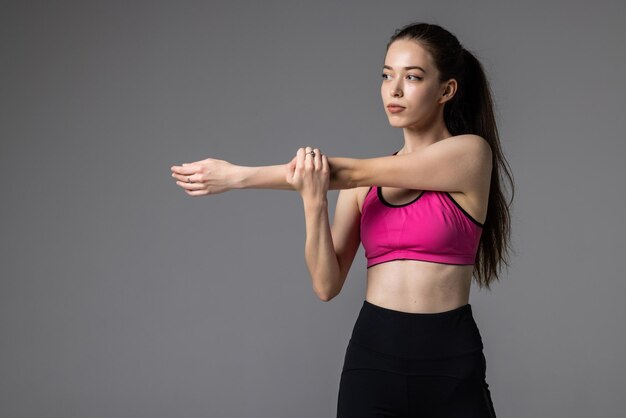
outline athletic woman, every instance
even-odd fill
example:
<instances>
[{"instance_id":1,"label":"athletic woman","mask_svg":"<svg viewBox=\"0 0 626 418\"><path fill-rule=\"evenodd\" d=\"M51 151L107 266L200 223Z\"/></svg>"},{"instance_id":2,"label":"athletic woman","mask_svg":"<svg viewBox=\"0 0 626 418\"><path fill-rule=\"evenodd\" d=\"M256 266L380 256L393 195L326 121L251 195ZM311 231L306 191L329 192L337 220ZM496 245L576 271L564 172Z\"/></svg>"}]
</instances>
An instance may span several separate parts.
<instances>
[{"instance_id":1,"label":"athletic woman","mask_svg":"<svg viewBox=\"0 0 626 418\"><path fill-rule=\"evenodd\" d=\"M509 203L505 202L499 181L502 170L514 186L501 150L488 82L480 62L450 32L435 24L414 23L397 30L389 41L382 70L381 98L391 126L403 129L404 145L391 155L366 159L327 157L317 148L300 148L289 164L263 167L241 167L213 158L171 168L178 184L191 196L214 194L237 188L265 188L298 190L303 200L306 222L305 258L315 293L322 301L330 301L340 293L361 242L367 261L367 292L347 346L339 386L337 418L393 417L422 417L487 418L496 416L487 379L483 341L469 303L471 279L488 290L506 261L510 237ZM340 189L332 227L328 219L327 190Z\"/></svg>"}]
</instances>

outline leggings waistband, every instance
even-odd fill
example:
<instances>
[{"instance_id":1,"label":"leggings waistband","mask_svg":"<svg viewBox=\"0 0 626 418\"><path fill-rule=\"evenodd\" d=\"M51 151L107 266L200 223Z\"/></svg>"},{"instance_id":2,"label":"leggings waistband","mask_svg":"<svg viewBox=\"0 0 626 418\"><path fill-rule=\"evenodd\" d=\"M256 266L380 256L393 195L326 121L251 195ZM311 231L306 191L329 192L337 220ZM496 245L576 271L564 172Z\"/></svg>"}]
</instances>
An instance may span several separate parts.
<instances>
[{"instance_id":1,"label":"leggings waistband","mask_svg":"<svg viewBox=\"0 0 626 418\"><path fill-rule=\"evenodd\" d=\"M362 306L370 310L376 310L381 313L399 318L405 318L411 320L418 321L421 319L429 319L427 320L447 318L454 315L458 315L469 312L471 316L471 304L466 304L448 311L432 313L419 313L407 312L395 310L374 304L364 299Z\"/></svg>"},{"instance_id":2,"label":"leggings waistband","mask_svg":"<svg viewBox=\"0 0 626 418\"><path fill-rule=\"evenodd\" d=\"M477 351L483 349L482 339L477 325L473 317L471 305L467 304L448 311L433 313L414 313L399 311L376 305L364 300L352 333L351 341L359 346L384 355L407 359L431 359L453 357Z\"/></svg>"}]
</instances>

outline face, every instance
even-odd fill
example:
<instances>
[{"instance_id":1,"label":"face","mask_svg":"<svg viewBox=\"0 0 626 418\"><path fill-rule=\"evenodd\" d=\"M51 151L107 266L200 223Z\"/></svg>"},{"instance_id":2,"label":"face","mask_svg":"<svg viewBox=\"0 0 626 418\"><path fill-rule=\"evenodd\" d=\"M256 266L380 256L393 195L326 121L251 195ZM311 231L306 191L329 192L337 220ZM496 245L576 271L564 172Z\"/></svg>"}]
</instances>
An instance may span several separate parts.
<instances>
[{"instance_id":1,"label":"face","mask_svg":"<svg viewBox=\"0 0 626 418\"><path fill-rule=\"evenodd\" d=\"M453 96L456 89L456 83L455 79L445 82L439 82L439 74L430 53L414 40L398 39L390 45L386 55L383 69L381 89L381 95L384 107L390 123L393 127L410 127L423 128L435 122L443 108L443 104ZM404 107L403 111L395 112L387 106L391 104L398 104ZM449 93L445 97L444 93Z\"/></svg>"}]
</instances>

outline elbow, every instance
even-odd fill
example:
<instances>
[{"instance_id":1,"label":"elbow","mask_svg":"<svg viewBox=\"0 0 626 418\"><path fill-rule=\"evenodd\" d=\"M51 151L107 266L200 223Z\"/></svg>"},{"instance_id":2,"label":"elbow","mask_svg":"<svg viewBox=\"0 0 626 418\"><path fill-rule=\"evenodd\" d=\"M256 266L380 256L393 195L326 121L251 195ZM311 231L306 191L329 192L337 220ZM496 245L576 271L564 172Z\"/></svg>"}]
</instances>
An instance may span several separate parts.
<instances>
[{"instance_id":1,"label":"elbow","mask_svg":"<svg viewBox=\"0 0 626 418\"><path fill-rule=\"evenodd\" d=\"M321 301L326 302L328 302L333 299L334 296L332 296L328 294L324 295L318 295L318 297Z\"/></svg>"},{"instance_id":2,"label":"elbow","mask_svg":"<svg viewBox=\"0 0 626 418\"><path fill-rule=\"evenodd\" d=\"M330 294L323 295L319 295L319 294L317 295L320 300L324 302L328 302L334 298L334 295L328 295Z\"/></svg>"},{"instance_id":3,"label":"elbow","mask_svg":"<svg viewBox=\"0 0 626 418\"><path fill-rule=\"evenodd\" d=\"M327 295L323 295L317 294L318 299L324 302L326 302L330 301L331 298Z\"/></svg>"},{"instance_id":4,"label":"elbow","mask_svg":"<svg viewBox=\"0 0 626 418\"><path fill-rule=\"evenodd\" d=\"M327 302L331 300L339 294L342 289L344 281L345 280L340 277L342 272L338 271L334 273L328 273L323 276L312 275L312 279L313 291L320 300Z\"/></svg>"},{"instance_id":5,"label":"elbow","mask_svg":"<svg viewBox=\"0 0 626 418\"><path fill-rule=\"evenodd\" d=\"M330 290L324 291L318 291L316 290L315 292L317 296L321 301L328 302L338 295L340 291L328 291Z\"/></svg>"}]
</instances>

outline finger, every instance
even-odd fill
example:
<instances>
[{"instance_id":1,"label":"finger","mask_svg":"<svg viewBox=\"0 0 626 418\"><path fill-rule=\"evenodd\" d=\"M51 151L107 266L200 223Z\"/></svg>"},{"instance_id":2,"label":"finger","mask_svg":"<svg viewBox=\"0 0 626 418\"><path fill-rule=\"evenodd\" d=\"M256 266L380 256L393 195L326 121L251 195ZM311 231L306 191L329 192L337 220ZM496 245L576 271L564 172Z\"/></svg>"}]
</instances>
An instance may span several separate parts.
<instances>
[{"instance_id":1,"label":"finger","mask_svg":"<svg viewBox=\"0 0 626 418\"><path fill-rule=\"evenodd\" d=\"M197 190L195 191L185 190L186 193L191 196L200 196L207 195L207 192L204 190Z\"/></svg>"},{"instance_id":2,"label":"finger","mask_svg":"<svg viewBox=\"0 0 626 418\"><path fill-rule=\"evenodd\" d=\"M193 164L188 164L190 165L178 166L172 166L171 169L174 172L183 175L190 175L195 173L199 171L201 167L199 165Z\"/></svg>"},{"instance_id":3,"label":"finger","mask_svg":"<svg viewBox=\"0 0 626 418\"><path fill-rule=\"evenodd\" d=\"M177 181L176 184L177 184L186 190L198 190L203 189L205 188L204 184L200 183L190 183L181 181Z\"/></svg>"},{"instance_id":4,"label":"finger","mask_svg":"<svg viewBox=\"0 0 626 418\"><path fill-rule=\"evenodd\" d=\"M324 155L322 157L322 171L324 174L328 174L329 172L329 166L328 162L327 157L328 156Z\"/></svg>"},{"instance_id":5,"label":"finger","mask_svg":"<svg viewBox=\"0 0 626 418\"><path fill-rule=\"evenodd\" d=\"M187 183L199 182L201 180L192 174L193 175L184 175L178 174L174 172L171 176L182 182Z\"/></svg>"},{"instance_id":6,"label":"finger","mask_svg":"<svg viewBox=\"0 0 626 418\"><path fill-rule=\"evenodd\" d=\"M312 151L314 151L315 155L313 158L314 163L314 167L316 171L318 171L322 168L321 154L318 148L316 148Z\"/></svg>"},{"instance_id":7,"label":"finger","mask_svg":"<svg viewBox=\"0 0 626 418\"><path fill-rule=\"evenodd\" d=\"M297 159L297 154L296 154L289 163L291 166L295 167Z\"/></svg>"},{"instance_id":8,"label":"finger","mask_svg":"<svg viewBox=\"0 0 626 418\"><path fill-rule=\"evenodd\" d=\"M296 169L301 169L304 167L305 157L305 149L303 148L299 148L296 156L297 157L296 162Z\"/></svg>"},{"instance_id":9,"label":"finger","mask_svg":"<svg viewBox=\"0 0 626 418\"><path fill-rule=\"evenodd\" d=\"M286 176L287 179L290 184L294 176L294 174L296 167L296 157L293 158L286 166Z\"/></svg>"},{"instance_id":10,"label":"finger","mask_svg":"<svg viewBox=\"0 0 626 418\"><path fill-rule=\"evenodd\" d=\"M306 146L305 149L305 167L310 169L314 169L313 158L307 158L312 156L311 155L310 153L312 149L310 146Z\"/></svg>"}]
</instances>

